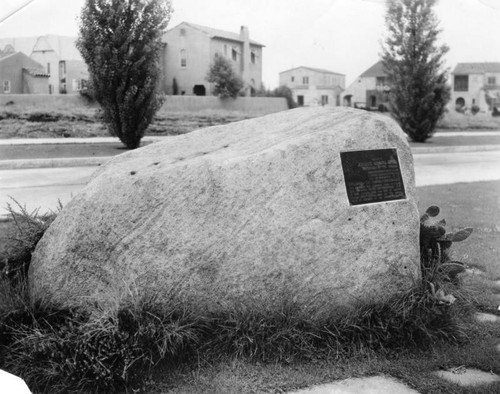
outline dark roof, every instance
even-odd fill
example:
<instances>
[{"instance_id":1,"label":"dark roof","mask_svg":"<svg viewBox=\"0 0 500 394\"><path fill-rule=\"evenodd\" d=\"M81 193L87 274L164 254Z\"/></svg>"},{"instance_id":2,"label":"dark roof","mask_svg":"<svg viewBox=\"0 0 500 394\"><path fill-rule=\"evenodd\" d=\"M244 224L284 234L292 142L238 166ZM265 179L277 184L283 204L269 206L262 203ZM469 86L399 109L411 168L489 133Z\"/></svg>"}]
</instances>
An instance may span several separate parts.
<instances>
[{"instance_id":1,"label":"dark roof","mask_svg":"<svg viewBox=\"0 0 500 394\"><path fill-rule=\"evenodd\" d=\"M333 74L334 75L345 76L345 74L343 74L339 73L324 69L309 67L304 66L301 66L280 72L281 73L287 72L299 69L305 69L321 73Z\"/></svg>"},{"instance_id":2,"label":"dark roof","mask_svg":"<svg viewBox=\"0 0 500 394\"><path fill-rule=\"evenodd\" d=\"M184 24L196 29L204 32L211 37L223 38L229 40L239 42L243 42L239 34L209 27L195 24L187 22L182 22L180 25ZM263 47L266 46L262 44L250 39L250 44Z\"/></svg>"},{"instance_id":3,"label":"dark roof","mask_svg":"<svg viewBox=\"0 0 500 394\"><path fill-rule=\"evenodd\" d=\"M45 70L36 68L23 67L23 71L25 71L29 74L35 77L50 77L50 74L46 73Z\"/></svg>"},{"instance_id":4,"label":"dark roof","mask_svg":"<svg viewBox=\"0 0 500 394\"><path fill-rule=\"evenodd\" d=\"M369 68L359 76L362 77L383 77L387 76L387 74L384 69L383 62L379 61Z\"/></svg>"},{"instance_id":5,"label":"dark roof","mask_svg":"<svg viewBox=\"0 0 500 394\"><path fill-rule=\"evenodd\" d=\"M473 74L496 73L500 73L500 63L496 62L485 62L481 63L457 63L457 64L452 74Z\"/></svg>"}]
</instances>

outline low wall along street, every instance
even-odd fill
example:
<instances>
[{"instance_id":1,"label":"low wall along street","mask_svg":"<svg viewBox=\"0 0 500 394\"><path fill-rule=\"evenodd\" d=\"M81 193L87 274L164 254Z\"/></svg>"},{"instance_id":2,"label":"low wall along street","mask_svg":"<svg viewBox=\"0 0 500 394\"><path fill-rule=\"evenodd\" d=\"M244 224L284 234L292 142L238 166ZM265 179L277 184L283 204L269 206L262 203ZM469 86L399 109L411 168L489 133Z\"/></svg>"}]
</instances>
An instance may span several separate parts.
<instances>
[{"instance_id":1,"label":"low wall along street","mask_svg":"<svg viewBox=\"0 0 500 394\"><path fill-rule=\"evenodd\" d=\"M383 302L397 293L407 291L419 276L419 222L412 155L405 135L393 120L385 116L354 109L318 107L294 109L234 123L201 129L116 156L96 171L87 186L67 204L39 243L32 259L29 276L32 294L70 306L84 304L116 305L116 299L135 288L139 294L154 294L159 302L169 303L176 299L196 313L223 313L239 308L277 311L291 303L309 319L318 319L369 303Z\"/></svg>"},{"instance_id":2,"label":"low wall along street","mask_svg":"<svg viewBox=\"0 0 500 394\"><path fill-rule=\"evenodd\" d=\"M264 115L281 111L288 109L285 98L263 97L239 97L235 99L221 99L217 97L209 96L167 96L164 104L160 111L173 112L193 112L209 110L238 111L255 115ZM17 94L0 94L0 106L4 106L8 103L13 103L17 105L35 106L44 109L50 108L55 111L59 109L77 108L89 105L86 100L79 95Z\"/></svg>"}]
</instances>

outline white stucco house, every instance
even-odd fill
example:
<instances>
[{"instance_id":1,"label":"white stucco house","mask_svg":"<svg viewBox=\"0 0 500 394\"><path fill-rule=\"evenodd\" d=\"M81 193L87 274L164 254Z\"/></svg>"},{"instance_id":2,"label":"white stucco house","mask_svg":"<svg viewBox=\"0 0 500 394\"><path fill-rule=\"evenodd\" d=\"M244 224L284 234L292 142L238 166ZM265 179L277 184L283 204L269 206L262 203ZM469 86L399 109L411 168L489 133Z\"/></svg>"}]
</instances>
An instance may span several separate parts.
<instances>
[{"instance_id":1,"label":"white stucco house","mask_svg":"<svg viewBox=\"0 0 500 394\"><path fill-rule=\"evenodd\" d=\"M280 86L286 86L290 88L293 94L293 98L297 102L299 106L315 106L322 105L337 106L341 105L341 94L345 87L345 75L327 70L309 67L301 66L278 73Z\"/></svg>"},{"instance_id":2,"label":"white stucco house","mask_svg":"<svg viewBox=\"0 0 500 394\"><path fill-rule=\"evenodd\" d=\"M481 112L491 111L495 107L500 107L500 63L494 62L487 62L485 63L457 63L452 73L451 105L458 110L463 110L472 108L472 106L477 106Z\"/></svg>"},{"instance_id":3,"label":"white stucco house","mask_svg":"<svg viewBox=\"0 0 500 394\"><path fill-rule=\"evenodd\" d=\"M366 70L351 83L342 94L342 105L346 106L362 108L368 108L378 110L380 105L383 105L387 106L388 100L388 93L390 89L387 80L387 75L384 69L382 61L379 61Z\"/></svg>"},{"instance_id":4,"label":"white stucco house","mask_svg":"<svg viewBox=\"0 0 500 394\"><path fill-rule=\"evenodd\" d=\"M242 78L246 95L250 95L261 87L262 79L262 54L264 45L250 39L248 26L241 26L239 33L230 32L186 22L183 22L164 33L162 40L164 44L164 49L161 55L161 62L163 70L163 89L167 94L176 95L210 95L214 87L206 81L206 76L210 66L216 56L222 56L229 60L235 72Z\"/></svg>"}]
</instances>

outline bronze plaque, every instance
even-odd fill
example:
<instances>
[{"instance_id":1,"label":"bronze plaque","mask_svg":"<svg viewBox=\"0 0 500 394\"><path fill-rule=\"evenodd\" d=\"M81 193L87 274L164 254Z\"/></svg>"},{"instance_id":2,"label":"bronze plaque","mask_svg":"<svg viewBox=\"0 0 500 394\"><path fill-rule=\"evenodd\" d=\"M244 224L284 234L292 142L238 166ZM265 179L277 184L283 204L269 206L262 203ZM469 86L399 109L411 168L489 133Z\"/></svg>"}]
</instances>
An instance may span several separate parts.
<instances>
[{"instance_id":1,"label":"bronze plaque","mask_svg":"<svg viewBox=\"0 0 500 394\"><path fill-rule=\"evenodd\" d=\"M347 194L350 205L357 205L397 200L405 199L406 196L396 149L379 149L375 150L371 150L340 152L342 166L345 182Z\"/></svg>"}]
</instances>

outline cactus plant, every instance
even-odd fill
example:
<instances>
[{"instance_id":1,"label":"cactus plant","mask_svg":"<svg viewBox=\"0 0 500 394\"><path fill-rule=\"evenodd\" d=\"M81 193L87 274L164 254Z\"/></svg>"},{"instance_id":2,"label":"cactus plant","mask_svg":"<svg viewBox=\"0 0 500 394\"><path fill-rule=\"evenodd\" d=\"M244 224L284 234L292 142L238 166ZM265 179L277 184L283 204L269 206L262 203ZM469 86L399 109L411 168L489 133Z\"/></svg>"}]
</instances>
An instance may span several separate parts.
<instances>
[{"instance_id":1,"label":"cactus plant","mask_svg":"<svg viewBox=\"0 0 500 394\"><path fill-rule=\"evenodd\" d=\"M458 281L458 274L464 272L466 268L465 264L459 261L452 260L449 254L449 250L453 242L459 242L468 238L474 229L466 228L453 233L447 233L445 227L447 222L443 219L438 221L436 218L440 212L439 206L430 206L420 218L420 238L421 260L422 278L430 284L430 290L433 295L438 294L436 287L443 281L448 281L456 284ZM443 299L443 297L437 297L436 298Z\"/></svg>"}]
</instances>

